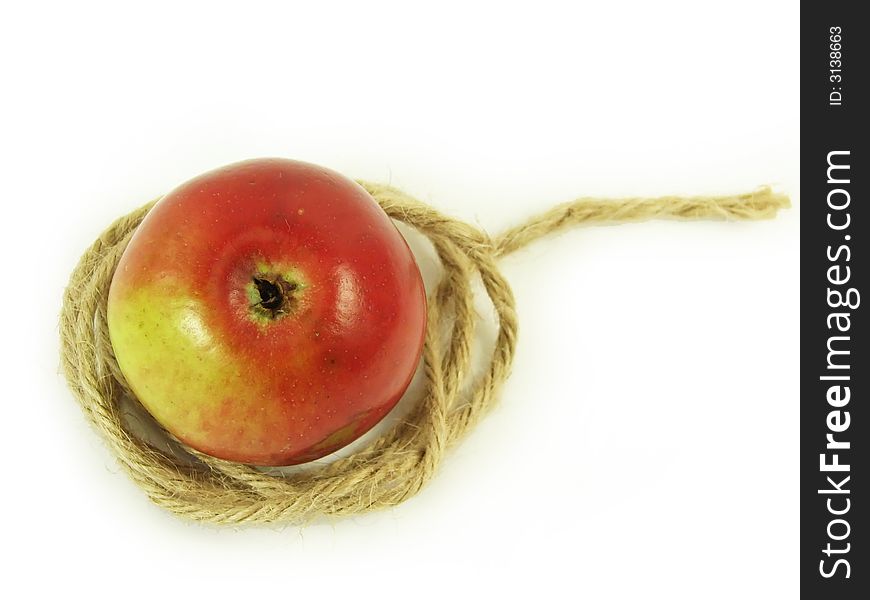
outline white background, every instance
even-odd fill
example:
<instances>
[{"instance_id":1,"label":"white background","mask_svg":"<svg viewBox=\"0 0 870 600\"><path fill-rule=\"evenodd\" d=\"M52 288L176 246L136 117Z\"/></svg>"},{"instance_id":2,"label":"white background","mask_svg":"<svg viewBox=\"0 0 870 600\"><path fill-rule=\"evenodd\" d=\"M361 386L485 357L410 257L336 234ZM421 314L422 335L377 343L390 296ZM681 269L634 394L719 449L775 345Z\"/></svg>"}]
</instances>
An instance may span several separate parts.
<instances>
[{"instance_id":1,"label":"white background","mask_svg":"<svg viewBox=\"0 0 870 600\"><path fill-rule=\"evenodd\" d=\"M522 596L605 598L794 598L798 589L799 38L797 2L728 2L453 3L442 0L425 5L408 2L17 2L0 8L0 167L3 185L2 414L4 572L0 595L11 598L82 591L93 597L449 598ZM795 206L774 221L755 223L655 223L577 230L539 243L502 261L517 298L521 330L514 371L497 408L447 460L432 483L407 504L378 514L299 527L235 529L185 523L154 507L125 476L83 417L59 372L57 317L66 280L79 255L111 220L201 172L235 160L280 155L323 164L355 178L392 182L446 212L494 232L571 197L741 192L766 183L792 195Z\"/></svg>"}]
</instances>

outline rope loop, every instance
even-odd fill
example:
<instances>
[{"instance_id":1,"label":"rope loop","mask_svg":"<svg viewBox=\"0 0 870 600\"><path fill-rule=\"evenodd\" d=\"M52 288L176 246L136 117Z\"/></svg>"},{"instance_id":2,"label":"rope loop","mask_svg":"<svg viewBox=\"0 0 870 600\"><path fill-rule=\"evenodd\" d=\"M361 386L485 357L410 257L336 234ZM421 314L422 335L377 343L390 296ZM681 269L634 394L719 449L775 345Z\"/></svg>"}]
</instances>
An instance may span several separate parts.
<instances>
[{"instance_id":1,"label":"rope loop","mask_svg":"<svg viewBox=\"0 0 870 600\"><path fill-rule=\"evenodd\" d=\"M426 339L423 348L424 393L409 415L381 437L354 454L322 466L288 475L268 473L247 465L215 459L171 439L180 452L167 452L131 433L120 410L122 397L131 393L117 365L109 339L106 317L107 296L112 276L130 237L155 202L147 204L112 223L82 256L65 291L60 322L62 366L72 392L125 471L157 505L185 518L223 524L260 523L304 523L319 516L348 515L394 506L417 493L433 476L448 449L464 437L495 403L499 389L510 373L517 340L517 317L512 289L498 268L497 259L543 237L583 223L616 223L660 218L697 219L717 218L750 220L773 217L779 209L789 206L788 198L765 187L740 196L611 200L583 199L557 206L493 239L482 230L442 214L394 187L359 181L391 218L414 228L430 239L442 265L441 279L430 296ZM497 317L498 334L485 372L468 383L476 321L471 283L478 275Z\"/></svg>"}]
</instances>

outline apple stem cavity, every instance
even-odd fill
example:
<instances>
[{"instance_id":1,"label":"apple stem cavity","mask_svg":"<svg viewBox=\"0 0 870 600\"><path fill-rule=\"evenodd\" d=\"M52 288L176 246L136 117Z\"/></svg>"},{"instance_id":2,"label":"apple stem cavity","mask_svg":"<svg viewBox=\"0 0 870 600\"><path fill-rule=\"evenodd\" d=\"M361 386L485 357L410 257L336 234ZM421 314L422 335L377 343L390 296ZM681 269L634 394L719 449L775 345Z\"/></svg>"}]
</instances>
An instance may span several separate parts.
<instances>
[{"instance_id":1,"label":"apple stem cavity","mask_svg":"<svg viewBox=\"0 0 870 600\"><path fill-rule=\"evenodd\" d=\"M286 281L282 276L270 277L258 277L254 276L252 281L260 298L259 302L253 305L252 309L256 310L262 315L272 319L276 319L288 313L294 299L292 294L298 287L296 283Z\"/></svg>"}]
</instances>

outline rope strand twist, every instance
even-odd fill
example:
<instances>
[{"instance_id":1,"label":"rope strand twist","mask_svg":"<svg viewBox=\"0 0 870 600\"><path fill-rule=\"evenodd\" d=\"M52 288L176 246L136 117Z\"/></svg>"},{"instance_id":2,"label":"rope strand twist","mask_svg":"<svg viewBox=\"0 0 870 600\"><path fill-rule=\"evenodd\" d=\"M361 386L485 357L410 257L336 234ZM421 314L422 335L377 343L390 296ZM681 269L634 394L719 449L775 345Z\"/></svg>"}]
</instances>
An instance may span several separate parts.
<instances>
[{"instance_id":1,"label":"rope strand twist","mask_svg":"<svg viewBox=\"0 0 870 600\"><path fill-rule=\"evenodd\" d=\"M442 276L429 300L428 324L422 359L425 382L423 397L408 416L380 438L354 454L312 470L287 475L266 473L251 466L216 459L181 445L190 459L181 458L135 436L124 422L120 408L121 397L130 393L113 355L106 320L107 296L113 273L130 238L154 201L114 221L82 256L66 287L60 321L62 367L72 392L125 471L157 505L185 518L221 524L264 523L303 523L320 516L351 515L397 505L417 493L430 480L448 449L464 437L494 404L500 387L509 375L517 339L517 317L512 289L498 269L497 260L540 238L581 224L634 222L657 218L753 220L773 217L779 209L789 207L789 198L766 187L736 196L607 200L584 198L557 206L493 238L475 227L442 214L394 187L359 181L391 218L406 223L429 238L442 264ZM485 372L467 385L476 320L471 282L478 274L495 312L499 331Z\"/></svg>"}]
</instances>

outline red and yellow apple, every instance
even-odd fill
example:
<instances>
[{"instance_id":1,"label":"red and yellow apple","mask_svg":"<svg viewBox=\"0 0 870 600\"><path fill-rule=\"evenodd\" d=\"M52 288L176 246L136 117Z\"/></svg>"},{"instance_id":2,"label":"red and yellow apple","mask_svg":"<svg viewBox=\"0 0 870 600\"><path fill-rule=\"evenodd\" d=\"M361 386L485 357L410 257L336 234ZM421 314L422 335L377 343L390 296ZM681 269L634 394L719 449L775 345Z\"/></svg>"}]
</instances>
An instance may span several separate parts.
<instances>
[{"instance_id":1,"label":"red and yellow apple","mask_svg":"<svg viewBox=\"0 0 870 600\"><path fill-rule=\"evenodd\" d=\"M184 443L211 456L256 465L290 465L317 459L353 441L382 419L395 405L408 386L419 361L425 329L426 300L420 272L408 245L389 218L363 187L333 171L310 164L280 159L257 159L214 170L181 185L159 201L136 230L117 267L108 296L108 324L111 343L120 368L136 398L165 429Z\"/></svg>"}]
</instances>

